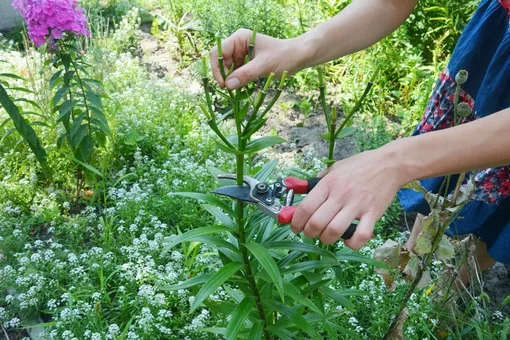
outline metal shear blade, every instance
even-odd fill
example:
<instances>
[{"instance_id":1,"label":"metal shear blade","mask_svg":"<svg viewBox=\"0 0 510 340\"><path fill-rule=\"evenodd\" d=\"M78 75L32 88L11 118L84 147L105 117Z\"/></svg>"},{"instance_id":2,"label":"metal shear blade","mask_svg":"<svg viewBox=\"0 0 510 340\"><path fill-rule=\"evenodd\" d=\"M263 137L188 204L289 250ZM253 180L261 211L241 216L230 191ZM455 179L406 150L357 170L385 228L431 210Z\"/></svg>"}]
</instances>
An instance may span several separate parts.
<instances>
[{"instance_id":1,"label":"metal shear blade","mask_svg":"<svg viewBox=\"0 0 510 340\"><path fill-rule=\"evenodd\" d=\"M250 196L251 188L247 186L240 186L234 185L232 186L224 186L216 189L212 191L212 193L225 196L236 199L241 200L247 203L257 204L259 203Z\"/></svg>"}]
</instances>

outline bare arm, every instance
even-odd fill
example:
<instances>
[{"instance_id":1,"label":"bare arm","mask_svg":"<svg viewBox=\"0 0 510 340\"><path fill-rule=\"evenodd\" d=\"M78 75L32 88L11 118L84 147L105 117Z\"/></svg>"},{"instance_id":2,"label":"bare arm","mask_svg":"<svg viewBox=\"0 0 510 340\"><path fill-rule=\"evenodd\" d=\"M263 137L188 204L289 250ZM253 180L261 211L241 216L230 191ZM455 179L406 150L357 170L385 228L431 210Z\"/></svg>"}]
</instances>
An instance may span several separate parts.
<instances>
[{"instance_id":1,"label":"bare arm","mask_svg":"<svg viewBox=\"0 0 510 340\"><path fill-rule=\"evenodd\" d=\"M355 0L336 16L297 38L297 43L307 50L305 56L303 67L315 66L367 48L390 34L405 22L417 4L417 0Z\"/></svg>"},{"instance_id":2,"label":"bare arm","mask_svg":"<svg viewBox=\"0 0 510 340\"><path fill-rule=\"evenodd\" d=\"M259 77L273 72L278 76L287 71L292 74L304 68L320 64L366 48L377 42L391 33L405 21L415 7L417 0L355 0L337 15L297 38L283 40L274 38L261 34L257 35L255 43L254 59L244 66L244 58L247 54L251 34L251 30L241 29L222 42L222 51L227 69L233 62L236 69L227 79L227 88L234 89ZM211 64L214 75L221 88L225 86L219 69L217 51L214 47L211 51Z\"/></svg>"},{"instance_id":3,"label":"bare arm","mask_svg":"<svg viewBox=\"0 0 510 340\"><path fill-rule=\"evenodd\" d=\"M297 233L303 231L307 237L320 237L323 242L330 243L337 241L354 219L361 219L358 228L351 239L345 242L350 248L359 249L371 238L374 226L391 203L399 189L406 184L414 180L510 164L510 107L492 115L460 126L394 141L378 149L362 153L336 163L317 186L299 205L292 222L292 230Z\"/></svg>"}]
</instances>

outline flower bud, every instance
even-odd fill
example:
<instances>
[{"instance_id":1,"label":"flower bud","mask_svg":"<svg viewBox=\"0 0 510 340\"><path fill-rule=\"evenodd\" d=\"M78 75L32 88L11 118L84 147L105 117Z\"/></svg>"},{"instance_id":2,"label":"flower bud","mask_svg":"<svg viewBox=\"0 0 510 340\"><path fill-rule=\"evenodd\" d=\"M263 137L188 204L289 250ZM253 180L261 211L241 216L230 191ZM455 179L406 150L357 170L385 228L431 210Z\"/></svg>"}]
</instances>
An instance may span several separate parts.
<instances>
[{"instance_id":1,"label":"flower bud","mask_svg":"<svg viewBox=\"0 0 510 340\"><path fill-rule=\"evenodd\" d=\"M464 84L468 79L468 72L465 70L460 70L455 77L455 80L458 85Z\"/></svg>"},{"instance_id":2,"label":"flower bud","mask_svg":"<svg viewBox=\"0 0 510 340\"><path fill-rule=\"evenodd\" d=\"M472 108L467 103L463 102L461 103L459 103L457 107L457 114L461 117L466 117L470 116L472 112Z\"/></svg>"}]
</instances>

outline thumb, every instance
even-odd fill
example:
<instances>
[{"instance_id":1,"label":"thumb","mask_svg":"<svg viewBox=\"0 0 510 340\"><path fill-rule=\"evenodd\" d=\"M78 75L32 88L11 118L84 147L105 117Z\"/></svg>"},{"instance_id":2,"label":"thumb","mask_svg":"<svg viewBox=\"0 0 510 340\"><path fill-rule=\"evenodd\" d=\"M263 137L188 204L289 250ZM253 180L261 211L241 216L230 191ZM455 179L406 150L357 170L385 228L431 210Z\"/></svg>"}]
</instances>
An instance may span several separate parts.
<instances>
[{"instance_id":1,"label":"thumb","mask_svg":"<svg viewBox=\"0 0 510 340\"><path fill-rule=\"evenodd\" d=\"M263 75L264 73L264 67L265 63L263 62L261 57L255 58L253 60L234 71L226 80L226 87L231 90L233 90L245 85L251 81Z\"/></svg>"}]
</instances>

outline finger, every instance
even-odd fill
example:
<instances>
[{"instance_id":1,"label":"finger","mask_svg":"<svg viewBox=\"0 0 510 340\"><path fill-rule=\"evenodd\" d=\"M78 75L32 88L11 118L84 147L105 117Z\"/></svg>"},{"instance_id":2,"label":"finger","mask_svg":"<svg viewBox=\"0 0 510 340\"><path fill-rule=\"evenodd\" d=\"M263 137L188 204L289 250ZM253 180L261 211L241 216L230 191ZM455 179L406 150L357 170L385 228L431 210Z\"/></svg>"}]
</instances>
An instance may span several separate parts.
<instances>
[{"instance_id":1,"label":"finger","mask_svg":"<svg viewBox=\"0 0 510 340\"><path fill-rule=\"evenodd\" d=\"M218 54L217 47L215 47L211 49L210 54L210 63L212 72L214 77L218 83L218 84L222 89L225 85L221 73L218 60Z\"/></svg>"},{"instance_id":2,"label":"finger","mask_svg":"<svg viewBox=\"0 0 510 340\"><path fill-rule=\"evenodd\" d=\"M322 232L320 239L322 243L329 244L334 243L339 240L355 219L357 214L355 209L351 207L347 206L338 212L338 213L328 225Z\"/></svg>"},{"instance_id":3,"label":"finger","mask_svg":"<svg viewBox=\"0 0 510 340\"><path fill-rule=\"evenodd\" d=\"M267 61L263 57L259 56L236 70L227 78L226 83L227 88L233 90L240 87L245 85L251 81L263 75L266 73Z\"/></svg>"},{"instance_id":4,"label":"finger","mask_svg":"<svg viewBox=\"0 0 510 340\"><path fill-rule=\"evenodd\" d=\"M335 200L330 197L317 209L307 222L303 230L305 236L310 238L314 238L320 235L323 231L331 222L339 212L341 209L341 203Z\"/></svg>"},{"instance_id":5,"label":"finger","mask_svg":"<svg viewBox=\"0 0 510 340\"><path fill-rule=\"evenodd\" d=\"M329 190L326 184L320 182L314 190L304 198L302 202L298 206L294 215L291 223L291 227L294 233L300 233L304 228L309 219L315 212L327 199L329 194Z\"/></svg>"},{"instance_id":6,"label":"finger","mask_svg":"<svg viewBox=\"0 0 510 340\"><path fill-rule=\"evenodd\" d=\"M356 230L353 235L351 239L344 241L345 245L354 250L358 250L361 248L372 238L374 227L378 219L375 215L371 213L367 213L362 216Z\"/></svg>"}]
</instances>

